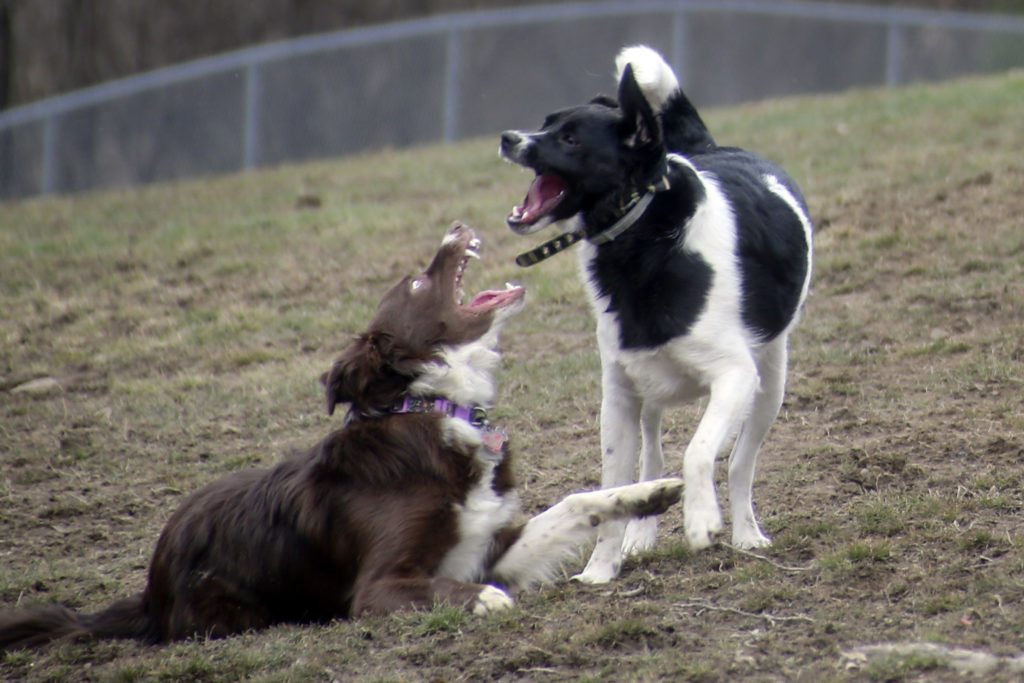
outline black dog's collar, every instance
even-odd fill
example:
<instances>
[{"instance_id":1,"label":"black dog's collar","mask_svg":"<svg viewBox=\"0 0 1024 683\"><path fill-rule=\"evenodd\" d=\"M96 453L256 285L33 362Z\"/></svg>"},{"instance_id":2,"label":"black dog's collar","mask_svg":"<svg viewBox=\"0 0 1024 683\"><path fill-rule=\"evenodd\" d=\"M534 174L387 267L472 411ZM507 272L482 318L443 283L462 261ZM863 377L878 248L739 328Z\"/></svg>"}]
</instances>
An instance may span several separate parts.
<instances>
[{"instance_id":1,"label":"black dog's collar","mask_svg":"<svg viewBox=\"0 0 1024 683\"><path fill-rule=\"evenodd\" d=\"M624 215L608 228L587 238L593 244L598 245L610 242L634 225L650 204L655 196L655 192L648 192L632 202Z\"/></svg>"},{"instance_id":2,"label":"black dog's collar","mask_svg":"<svg viewBox=\"0 0 1024 683\"><path fill-rule=\"evenodd\" d=\"M532 266L564 250L583 239L595 245L605 244L612 241L636 223L652 201L656 193L670 189L671 185L666 171L657 182L646 187L646 192L642 195L635 191L631 193L630 202L619 207L619 217L612 225L598 233L588 237L582 228L564 233L527 252L522 253L516 257L516 264L522 267Z\"/></svg>"},{"instance_id":3,"label":"black dog's collar","mask_svg":"<svg viewBox=\"0 0 1024 683\"><path fill-rule=\"evenodd\" d=\"M536 264L568 248L585 237L585 233L581 228L570 232L563 233L531 250L520 254L516 257L515 262L522 267L528 267Z\"/></svg>"}]
</instances>

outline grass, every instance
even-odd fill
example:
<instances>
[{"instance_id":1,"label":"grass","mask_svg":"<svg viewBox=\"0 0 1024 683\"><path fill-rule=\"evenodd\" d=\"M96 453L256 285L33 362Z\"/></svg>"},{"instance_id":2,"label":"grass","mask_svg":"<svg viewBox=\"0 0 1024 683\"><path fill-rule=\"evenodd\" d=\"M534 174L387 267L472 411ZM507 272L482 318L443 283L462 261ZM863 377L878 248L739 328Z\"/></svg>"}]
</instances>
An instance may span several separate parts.
<instances>
[{"instance_id":1,"label":"grass","mask_svg":"<svg viewBox=\"0 0 1024 683\"><path fill-rule=\"evenodd\" d=\"M38 680L622 680L945 680L960 675L932 650L847 657L843 654L876 643L931 642L1008 657L1019 653L1024 626L1024 539L1017 520L1024 505L1024 418L1020 364L1024 354L1023 147L1024 73L935 85L778 100L705 113L718 139L754 149L783 163L802 184L818 227L813 295L793 341L787 402L761 457L754 498L774 546L752 555L720 545L696 553L685 545L679 508L663 517L658 547L628 562L622 578L607 587L588 587L565 581L518 596L514 611L480 618L442 605L428 612L314 626L285 626L217 641L198 639L156 648L120 641L66 645L2 656L0 678ZM521 271L512 256L536 243L505 230L502 216L524 193L529 177L496 159L493 139L124 190L0 205L0 607L57 601L90 611L141 588L156 536L183 496L228 471L271 464L290 451L309 446L338 423L325 414L318 377L368 320L381 293L403 274L425 265L446 225L461 218L484 236L484 263L466 273L469 288L523 281L530 292L527 310L508 327L496 418L513 437L524 506L530 512L599 481L599 366L590 317L571 255ZM664 420L666 456L673 474L700 412L698 406L673 410ZM14 391L31 380L49 379L39 392Z\"/></svg>"}]
</instances>

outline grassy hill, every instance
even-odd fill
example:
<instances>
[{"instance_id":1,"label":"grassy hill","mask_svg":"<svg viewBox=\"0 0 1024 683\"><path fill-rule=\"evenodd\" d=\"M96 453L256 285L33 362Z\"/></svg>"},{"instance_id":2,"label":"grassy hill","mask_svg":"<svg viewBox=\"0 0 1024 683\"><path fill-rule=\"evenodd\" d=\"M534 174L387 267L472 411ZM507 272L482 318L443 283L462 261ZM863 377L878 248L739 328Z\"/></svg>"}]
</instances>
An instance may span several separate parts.
<instances>
[{"instance_id":1,"label":"grassy hill","mask_svg":"<svg viewBox=\"0 0 1024 683\"><path fill-rule=\"evenodd\" d=\"M1024 72L933 86L789 99L705 113L719 141L751 148L779 161L803 184L817 225L815 280L805 319L794 337L787 402L762 454L754 496L773 547L755 555L720 545L696 554L685 547L678 508L665 516L659 548L629 563L619 581L601 588L559 583L520 597L515 611L483 619L450 608L313 627L283 627L228 639L146 647L129 641L73 644L1 656L0 677L39 680L478 680L483 679L886 680L953 676L955 647L981 651L1005 675L1024 638L1024 380ZM228 471L274 463L283 453L312 445L339 421L326 417L318 377L368 320L379 297L398 277L424 265L449 222L461 218L483 234L485 259L467 272L468 289L519 281L529 289L527 310L508 326L496 417L513 437L525 504L530 511L599 481L599 367L590 317L570 254L522 271L511 258L539 241L510 234L502 217L524 194L529 176L497 159L497 137L456 146L425 148L132 190L0 204L0 607L56 601L90 611L141 588L157 534L185 494ZM685 407L665 417L668 468L676 473L699 410ZM947 650L863 650L868 644L938 642Z\"/></svg>"}]
</instances>

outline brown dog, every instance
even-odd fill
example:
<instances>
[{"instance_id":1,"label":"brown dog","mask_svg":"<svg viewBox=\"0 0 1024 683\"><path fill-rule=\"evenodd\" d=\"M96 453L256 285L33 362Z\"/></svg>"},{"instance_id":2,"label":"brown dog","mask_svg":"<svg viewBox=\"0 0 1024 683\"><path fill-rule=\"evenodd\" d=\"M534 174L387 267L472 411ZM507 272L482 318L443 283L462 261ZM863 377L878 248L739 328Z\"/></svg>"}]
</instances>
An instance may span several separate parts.
<instances>
[{"instance_id":1,"label":"brown dog","mask_svg":"<svg viewBox=\"0 0 1024 683\"><path fill-rule=\"evenodd\" d=\"M485 410L496 391L491 377L499 359L496 346L502 324L523 306L524 291L520 286L484 292L462 305L461 274L480 242L470 229L456 224L447 234L427 271L404 279L386 293L367 331L358 337L324 378L329 412L339 403L350 403L346 424L308 451L268 469L241 471L218 480L187 498L169 520L156 546L145 591L88 616L58 606L0 612L0 651L40 644L61 637L132 637L158 642L201 634L219 636L282 622L314 622L444 602L466 606L479 614L513 604L504 589L518 589L551 578L562 561L578 552L602 522L660 513L681 497L681 480L669 479L571 496L524 524L514 522L518 507L504 433L488 423Z\"/></svg>"}]
</instances>

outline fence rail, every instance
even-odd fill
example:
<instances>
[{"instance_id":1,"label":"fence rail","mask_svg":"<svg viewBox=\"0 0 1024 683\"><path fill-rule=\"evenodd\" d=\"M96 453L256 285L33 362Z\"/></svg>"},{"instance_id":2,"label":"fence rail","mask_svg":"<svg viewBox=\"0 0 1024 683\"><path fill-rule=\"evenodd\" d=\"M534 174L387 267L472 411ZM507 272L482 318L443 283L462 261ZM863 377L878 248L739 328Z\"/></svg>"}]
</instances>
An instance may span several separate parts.
<instances>
[{"instance_id":1,"label":"fence rail","mask_svg":"<svg viewBox=\"0 0 1024 683\"><path fill-rule=\"evenodd\" d=\"M621 45L643 42L662 50L676 68L688 93L702 107L772 96L914 82L1024 66L1024 18L779 0L615 0L452 14L266 44L156 70L0 112L0 199L90 189L246 169L277 163L442 140L449 142L539 120L545 112L611 88L611 60Z\"/></svg>"}]
</instances>

